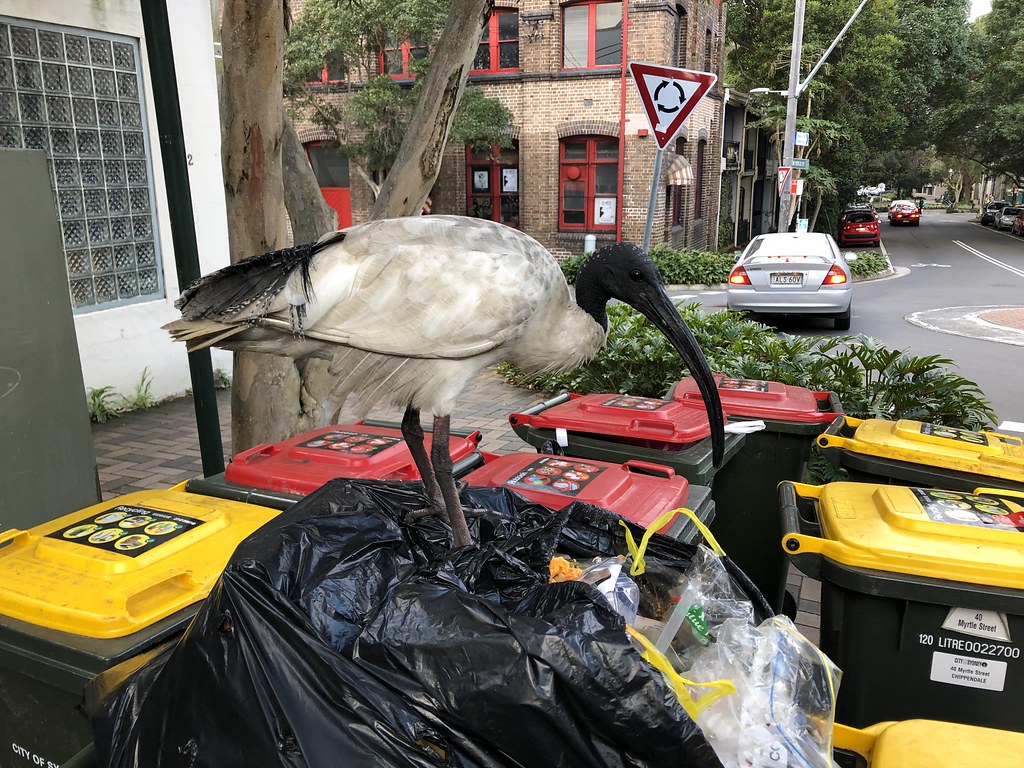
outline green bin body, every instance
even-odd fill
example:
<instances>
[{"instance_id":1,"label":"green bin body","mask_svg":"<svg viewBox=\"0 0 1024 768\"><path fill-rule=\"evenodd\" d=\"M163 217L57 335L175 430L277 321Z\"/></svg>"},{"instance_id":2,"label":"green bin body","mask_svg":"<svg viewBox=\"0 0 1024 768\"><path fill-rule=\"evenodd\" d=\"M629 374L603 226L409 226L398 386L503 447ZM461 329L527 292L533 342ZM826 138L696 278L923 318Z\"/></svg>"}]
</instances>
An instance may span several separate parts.
<instances>
[{"instance_id":1,"label":"green bin body","mask_svg":"<svg viewBox=\"0 0 1024 768\"><path fill-rule=\"evenodd\" d=\"M777 487L782 480L800 480L816 437L841 413L841 405L834 393L813 391L776 382L732 378L715 375L725 414L733 421L757 419L764 421L766 429L747 434L743 446L719 471L711 488L717 514L710 529L722 547L759 588L774 610L794 615L794 606L785 606L788 561L781 545L783 531L777 509ZM680 381L669 390L667 398L702 408L703 402L695 381L690 377Z\"/></svg>"},{"instance_id":2,"label":"green bin body","mask_svg":"<svg viewBox=\"0 0 1024 768\"><path fill-rule=\"evenodd\" d=\"M787 550L800 571L821 581L820 649L843 670L843 682L837 698L836 721L859 729L881 721L929 719L1018 732L1024 731L1024 587L1024 566L1016 540L1024 529L1024 498L985 496L965 492L846 482L815 487L783 482L779 491ZM994 522L963 522L966 511L978 519L997 514ZM972 510L1003 508L1005 514ZM950 511L961 518L941 519Z\"/></svg>"}]
</instances>

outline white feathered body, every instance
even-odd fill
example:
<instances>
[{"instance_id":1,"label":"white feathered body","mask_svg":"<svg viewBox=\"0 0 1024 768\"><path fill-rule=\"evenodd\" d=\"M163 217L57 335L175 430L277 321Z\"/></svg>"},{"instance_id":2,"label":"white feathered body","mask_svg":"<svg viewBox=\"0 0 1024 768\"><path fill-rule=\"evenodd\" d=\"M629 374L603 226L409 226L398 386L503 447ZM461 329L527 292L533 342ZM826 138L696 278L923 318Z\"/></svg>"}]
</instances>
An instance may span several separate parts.
<instances>
[{"instance_id":1,"label":"white feathered body","mask_svg":"<svg viewBox=\"0 0 1024 768\"><path fill-rule=\"evenodd\" d=\"M479 370L505 359L530 372L571 370L597 354L607 331L570 299L568 287L554 257L532 237L497 223L455 216L428 216L385 220L356 226L334 236L344 238L317 251L308 260L309 291L305 290L303 270L294 268L276 285L248 290L244 261L201 280L178 299L184 318L165 326L176 339L187 341L190 350L212 345L286 355L299 359L314 356L329 360L336 383L331 397L338 400L357 392L362 413L380 401L440 415L452 412L459 395Z\"/></svg>"}]
</instances>

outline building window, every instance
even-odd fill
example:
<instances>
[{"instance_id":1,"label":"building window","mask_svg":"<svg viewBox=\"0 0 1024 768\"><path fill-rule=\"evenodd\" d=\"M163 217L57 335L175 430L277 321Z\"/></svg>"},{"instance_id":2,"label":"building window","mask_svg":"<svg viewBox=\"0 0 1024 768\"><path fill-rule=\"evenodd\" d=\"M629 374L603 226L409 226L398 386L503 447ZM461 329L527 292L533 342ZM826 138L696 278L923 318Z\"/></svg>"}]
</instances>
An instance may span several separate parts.
<instances>
[{"instance_id":1,"label":"building window","mask_svg":"<svg viewBox=\"0 0 1024 768\"><path fill-rule=\"evenodd\" d=\"M620 65L622 58L622 6L620 2L586 2L566 6L563 10L563 69L573 69Z\"/></svg>"},{"instance_id":2,"label":"building window","mask_svg":"<svg viewBox=\"0 0 1024 768\"><path fill-rule=\"evenodd\" d=\"M680 185L675 185L668 187L672 192L671 224L675 226L684 226L686 209L685 206L685 200L686 186ZM676 139L675 150L676 155L680 157L685 157L686 139L680 137Z\"/></svg>"},{"instance_id":3,"label":"building window","mask_svg":"<svg viewBox=\"0 0 1024 768\"><path fill-rule=\"evenodd\" d=\"M674 43L674 58L675 66L686 69L687 65L688 48L687 43L689 30L688 25L688 16L685 9L680 5L676 5L677 16L676 23L676 31Z\"/></svg>"},{"instance_id":4,"label":"building window","mask_svg":"<svg viewBox=\"0 0 1024 768\"><path fill-rule=\"evenodd\" d=\"M494 144L490 152L474 151L467 146L467 211L469 216L496 221L515 227L519 227L519 194L520 188L518 142L514 142L512 149L503 149Z\"/></svg>"},{"instance_id":5,"label":"building window","mask_svg":"<svg viewBox=\"0 0 1024 768\"><path fill-rule=\"evenodd\" d=\"M716 72L714 65L712 56L713 52L713 37L711 29L707 29L705 33L704 62L704 71L709 72Z\"/></svg>"},{"instance_id":6,"label":"building window","mask_svg":"<svg viewBox=\"0 0 1024 768\"><path fill-rule=\"evenodd\" d=\"M146 126L138 43L135 39L64 27L0 18L0 147L42 150L46 153L60 226L73 307L78 311L164 296L156 225L150 149Z\"/></svg>"},{"instance_id":7,"label":"building window","mask_svg":"<svg viewBox=\"0 0 1024 768\"><path fill-rule=\"evenodd\" d=\"M328 56L321 71L319 73L319 77L308 82L311 84L334 84L346 82L347 76L347 68L342 54L339 50Z\"/></svg>"},{"instance_id":8,"label":"building window","mask_svg":"<svg viewBox=\"0 0 1024 768\"><path fill-rule=\"evenodd\" d=\"M606 231L615 229L619 195L618 140L614 138L600 137L575 137L562 140L560 144L560 228L567 230L585 230Z\"/></svg>"},{"instance_id":9,"label":"building window","mask_svg":"<svg viewBox=\"0 0 1024 768\"><path fill-rule=\"evenodd\" d=\"M695 186L694 219L701 219L703 215L703 206L705 174L705 158L707 141L703 139L698 141L696 157L695 178Z\"/></svg>"},{"instance_id":10,"label":"building window","mask_svg":"<svg viewBox=\"0 0 1024 768\"><path fill-rule=\"evenodd\" d=\"M518 13L514 11L495 10L491 14L482 36L472 67L471 74L479 74L489 72L509 72L518 71L519 63Z\"/></svg>"},{"instance_id":11,"label":"building window","mask_svg":"<svg viewBox=\"0 0 1024 768\"><path fill-rule=\"evenodd\" d=\"M320 142L312 142L305 145L306 152L315 177L326 202L337 213L337 228L344 228L352 225L350 179L348 158L339 151L336 145Z\"/></svg>"},{"instance_id":12,"label":"building window","mask_svg":"<svg viewBox=\"0 0 1024 768\"><path fill-rule=\"evenodd\" d=\"M415 77L415 73L411 67L412 63L416 60L426 58L428 51L426 41L414 39L400 43L393 41L386 46L380 56L380 65L382 74L389 75L394 79L407 79Z\"/></svg>"}]
</instances>

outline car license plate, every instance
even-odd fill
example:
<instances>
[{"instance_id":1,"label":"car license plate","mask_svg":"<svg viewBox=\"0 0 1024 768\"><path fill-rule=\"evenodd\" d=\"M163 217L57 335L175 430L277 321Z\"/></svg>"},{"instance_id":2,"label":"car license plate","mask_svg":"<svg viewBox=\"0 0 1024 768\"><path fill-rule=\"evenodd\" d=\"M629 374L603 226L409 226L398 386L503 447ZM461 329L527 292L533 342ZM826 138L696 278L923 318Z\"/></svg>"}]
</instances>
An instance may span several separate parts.
<instances>
[{"instance_id":1,"label":"car license plate","mask_svg":"<svg viewBox=\"0 0 1024 768\"><path fill-rule=\"evenodd\" d=\"M802 285L803 277L803 273L770 273L770 283L773 285Z\"/></svg>"}]
</instances>

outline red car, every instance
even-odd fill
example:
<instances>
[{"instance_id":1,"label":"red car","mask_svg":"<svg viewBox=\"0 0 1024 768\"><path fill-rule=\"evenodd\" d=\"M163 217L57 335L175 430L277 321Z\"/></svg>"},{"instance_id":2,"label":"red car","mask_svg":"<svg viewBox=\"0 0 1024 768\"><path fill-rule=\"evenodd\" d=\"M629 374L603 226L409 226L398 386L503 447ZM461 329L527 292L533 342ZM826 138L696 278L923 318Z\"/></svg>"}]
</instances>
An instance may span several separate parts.
<instances>
[{"instance_id":1,"label":"red car","mask_svg":"<svg viewBox=\"0 0 1024 768\"><path fill-rule=\"evenodd\" d=\"M908 200L899 200L890 205L888 217L890 224L909 224L915 226L920 226L921 211L916 202Z\"/></svg>"},{"instance_id":2,"label":"red car","mask_svg":"<svg viewBox=\"0 0 1024 768\"><path fill-rule=\"evenodd\" d=\"M852 244L865 244L876 248L880 242L880 234L878 218L872 210L849 210L841 217L839 231L838 240L840 247Z\"/></svg>"}]
</instances>

